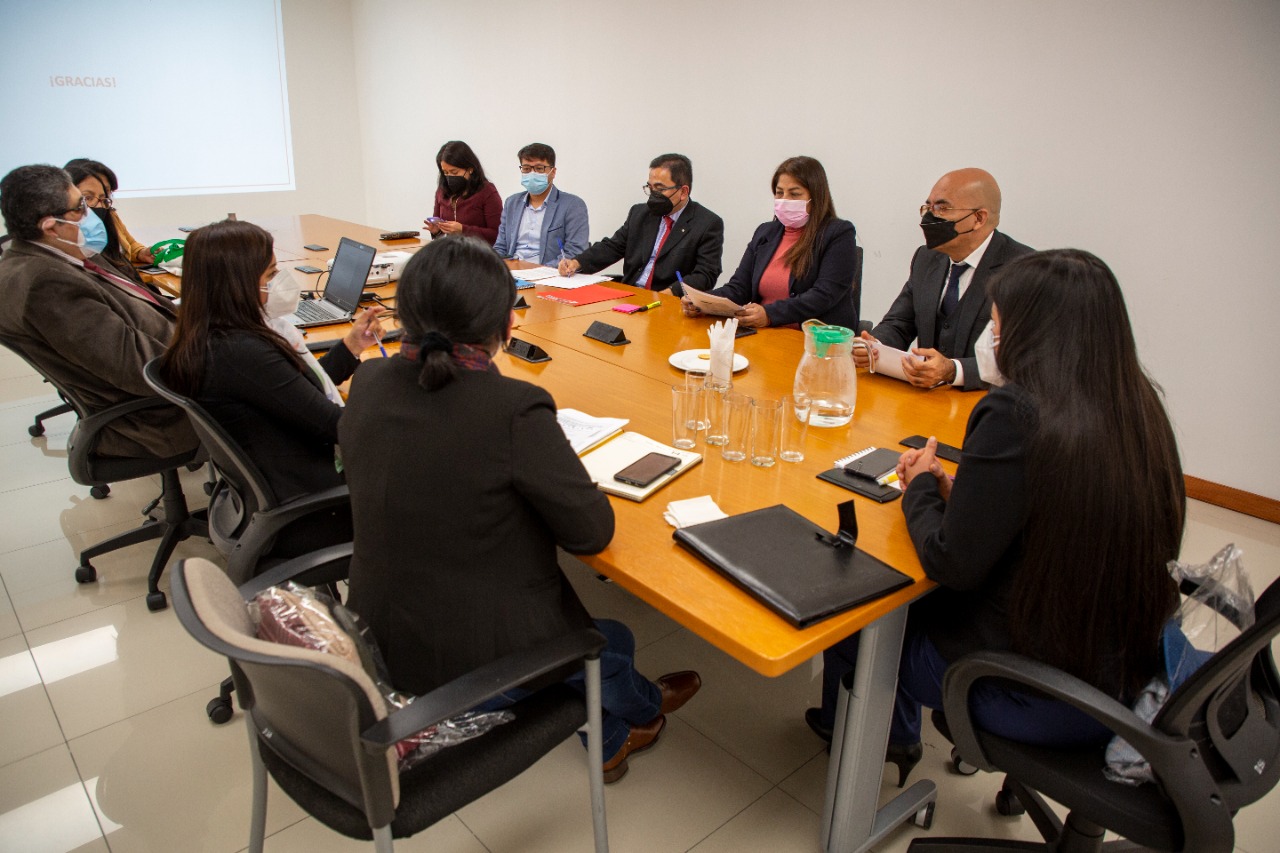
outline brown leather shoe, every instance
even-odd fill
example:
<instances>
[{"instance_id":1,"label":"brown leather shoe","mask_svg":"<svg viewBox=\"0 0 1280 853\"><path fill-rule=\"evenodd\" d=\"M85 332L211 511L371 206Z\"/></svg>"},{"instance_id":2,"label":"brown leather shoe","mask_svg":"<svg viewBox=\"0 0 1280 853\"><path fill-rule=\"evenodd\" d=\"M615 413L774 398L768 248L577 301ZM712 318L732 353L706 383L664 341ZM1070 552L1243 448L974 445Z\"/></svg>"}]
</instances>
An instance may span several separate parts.
<instances>
[{"instance_id":1,"label":"brown leather shoe","mask_svg":"<svg viewBox=\"0 0 1280 853\"><path fill-rule=\"evenodd\" d=\"M656 682L661 692L661 706L660 710L662 714L670 714L682 707L685 703L697 693L701 685L700 675L695 671L680 671L661 676Z\"/></svg>"},{"instance_id":2,"label":"brown leather shoe","mask_svg":"<svg viewBox=\"0 0 1280 853\"><path fill-rule=\"evenodd\" d=\"M666 717L661 714L646 724L631 726L628 737L621 749L603 765L603 780L605 784L613 783L621 779L629 769L628 757L654 746L665 727Z\"/></svg>"}]
</instances>

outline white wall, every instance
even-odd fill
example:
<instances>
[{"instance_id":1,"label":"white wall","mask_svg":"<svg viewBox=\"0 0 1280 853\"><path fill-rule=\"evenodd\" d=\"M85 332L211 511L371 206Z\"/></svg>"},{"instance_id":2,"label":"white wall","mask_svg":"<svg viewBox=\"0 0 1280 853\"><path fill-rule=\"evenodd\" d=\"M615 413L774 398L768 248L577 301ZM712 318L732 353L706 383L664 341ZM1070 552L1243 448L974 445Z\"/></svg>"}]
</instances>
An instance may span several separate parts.
<instances>
[{"instance_id":1,"label":"white wall","mask_svg":"<svg viewBox=\"0 0 1280 853\"><path fill-rule=\"evenodd\" d=\"M696 198L726 219L725 266L732 271L753 228L770 216L769 177L781 158L803 152L826 164L839 213L854 222L867 253L863 316L878 319L904 282L911 251L921 242L916 209L940 173L970 164L993 171L1005 191L1004 231L1037 248L1072 246L1093 250L1112 266L1124 287L1144 363L1166 391L1188 474L1280 499L1280 450L1272 437L1279 388L1272 342L1280 325L1275 238L1280 184L1279 5L1272 0L1139 0L1050 3L1003 0L927 4L838 0L783 4L766 0L617 2L492 0L470 4L393 0L351 0L368 209L372 223L413 228L430 208L434 152L448 138L469 141L504 195L519 189L514 152L534 139L557 148L560 186L588 200L593 240L612 232L635 201L650 157L671 149L693 157Z\"/></svg>"},{"instance_id":2,"label":"white wall","mask_svg":"<svg viewBox=\"0 0 1280 853\"><path fill-rule=\"evenodd\" d=\"M318 213L363 223L367 218L360 128L353 118L357 110L350 0L281 0L295 168L295 191L133 199L118 202L124 219L129 226L196 224L221 219L233 211L242 221L300 213ZM174 47L174 95L199 98L200 91L183 91L180 47ZM86 133L86 150L91 149L92 131ZM218 115L209 115L209 122L218 122Z\"/></svg>"}]
</instances>

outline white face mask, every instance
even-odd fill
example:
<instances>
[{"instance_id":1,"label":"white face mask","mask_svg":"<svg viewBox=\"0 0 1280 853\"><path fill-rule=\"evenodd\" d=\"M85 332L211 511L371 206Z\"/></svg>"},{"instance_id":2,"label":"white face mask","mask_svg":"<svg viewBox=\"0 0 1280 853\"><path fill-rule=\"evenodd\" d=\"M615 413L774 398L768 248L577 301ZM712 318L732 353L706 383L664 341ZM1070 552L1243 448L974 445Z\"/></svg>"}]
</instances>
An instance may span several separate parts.
<instances>
[{"instance_id":1,"label":"white face mask","mask_svg":"<svg viewBox=\"0 0 1280 853\"><path fill-rule=\"evenodd\" d=\"M282 268L269 283L267 300L263 307L264 312L268 318L274 319L287 316L295 312L301 300L301 288L288 269Z\"/></svg>"},{"instance_id":2,"label":"white face mask","mask_svg":"<svg viewBox=\"0 0 1280 853\"><path fill-rule=\"evenodd\" d=\"M996 349L999 343L999 337L994 334L994 321L989 321L975 345L975 354L979 376L982 381L994 386L1003 386L1005 381L996 364Z\"/></svg>"}]
</instances>

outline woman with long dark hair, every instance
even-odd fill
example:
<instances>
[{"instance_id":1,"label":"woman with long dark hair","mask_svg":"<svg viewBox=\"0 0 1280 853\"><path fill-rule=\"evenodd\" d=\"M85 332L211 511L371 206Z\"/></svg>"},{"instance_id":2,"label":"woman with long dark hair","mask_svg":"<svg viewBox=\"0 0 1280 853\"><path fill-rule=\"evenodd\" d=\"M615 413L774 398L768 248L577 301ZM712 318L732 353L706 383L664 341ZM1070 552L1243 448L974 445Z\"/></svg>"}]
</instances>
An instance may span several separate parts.
<instances>
[{"instance_id":1,"label":"woman with long dark hair","mask_svg":"<svg viewBox=\"0 0 1280 853\"><path fill-rule=\"evenodd\" d=\"M357 374L340 431L355 523L355 549L350 568L350 605L371 625L397 689L421 694L514 651L594 624L559 567L555 548L582 555L604 550L614 532L614 514L606 496L596 488L557 423L553 399L540 387L499 374L492 359L510 335L515 284L503 261L481 241L459 238L432 242L409 261L398 284L397 303L405 341L396 357L372 360ZM635 672L633 636L623 624L602 619L594 623L609 641L601 657L605 781L616 781L628 770L628 757L655 744L665 725L665 715L682 706L701 686L696 672L671 673L654 683Z\"/></svg>"},{"instance_id":2,"label":"woman with long dark hair","mask_svg":"<svg viewBox=\"0 0 1280 853\"><path fill-rule=\"evenodd\" d=\"M1011 649L1064 670L1128 704L1160 669L1159 636L1180 598L1165 565L1179 553L1185 515L1185 492L1175 438L1158 389L1140 364L1122 292L1111 270L1097 257L1079 250L1054 250L1027 255L1008 264L990 283L996 375L983 377L997 385L972 411L954 483L939 467L933 443L903 455L898 472L906 485L902 508L925 573L941 587L911 607L887 758L899 766L902 781L919 756L921 706L940 708L942 675L948 664L970 651ZM1104 743L1111 733L1092 718L1055 700L988 686L980 688L972 708L980 728L1023 742L1057 745ZM805 715L813 728L830 730L838 678L851 668L857 652L856 637L826 652L823 708Z\"/></svg>"},{"instance_id":3,"label":"woman with long dark hair","mask_svg":"<svg viewBox=\"0 0 1280 853\"><path fill-rule=\"evenodd\" d=\"M482 239L491 246L496 242L502 216L502 199L493 183L487 180L479 160L469 145L460 141L450 141L443 145L437 155L438 184L432 217L423 222L433 238L453 234L460 234Z\"/></svg>"},{"instance_id":4,"label":"woman with long dark hair","mask_svg":"<svg viewBox=\"0 0 1280 853\"><path fill-rule=\"evenodd\" d=\"M280 502L338 485L344 481L335 460L335 445L343 409L332 385L348 379L360 363L359 354L379 338L378 309L369 309L358 316L344 339L317 362L309 353L300 353L273 328L265 310L273 287L279 287L272 237L267 231L249 222L222 221L199 228L188 236L183 259L182 298L172 341L161 362L161 375L171 388L196 400L225 428L259 467ZM284 554L291 548L279 544L273 553ZM304 540L297 547L308 550Z\"/></svg>"},{"instance_id":5,"label":"woman with long dark hair","mask_svg":"<svg viewBox=\"0 0 1280 853\"><path fill-rule=\"evenodd\" d=\"M776 168L771 183L774 199L774 218L757 228L736 271L726 284L710 292L743 306L736 312L740 325L754 327L795 326L811 318L857 330L860 295L853 291L856 268L856 232L852 223L837 217L823 164L811 157L799 156L787 159ZM687 317L701 314L687 297L681 303Z\"/></svg>"}]
</instances>

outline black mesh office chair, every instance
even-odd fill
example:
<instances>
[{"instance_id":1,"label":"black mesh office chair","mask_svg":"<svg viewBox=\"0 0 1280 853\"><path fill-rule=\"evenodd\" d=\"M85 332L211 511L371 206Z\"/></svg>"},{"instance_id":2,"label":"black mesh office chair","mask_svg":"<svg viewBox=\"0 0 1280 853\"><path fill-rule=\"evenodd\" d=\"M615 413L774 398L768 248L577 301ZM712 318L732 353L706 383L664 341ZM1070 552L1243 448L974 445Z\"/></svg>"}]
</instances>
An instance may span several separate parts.
<instances>
[{"instance_id":1,"label":"black mesh office chair","mask_svg":"<svg viewBox=\"0 0 1280 853\"><path fill-rule=\"evenodd\" d=\"M608 851L603 792L599 658L605 639L593 630L584 630L495 661L434 690L403 709L391 711L364 670L340 657L256 639L246 603L256 592L321 567L340 563L346 544L280 565L238 589L218 567L199 558L180 562L172 571L173 610L196 641L229 659L237 694L248 724L254 783L249 852L263 850L268 772L298 805L328 827L351 838L373 839L378 853L392 853L393 839L411 836L515 777L586 724L588 732L588 767L596 851ZM402 739L510 689L575 663L586 666L587 698L561 682L536 692L511 708L516 718L480 737L444 749L402 775L398 773L393 746Z\"/></svg>"},{"instance_id":2,"label":"black mesh office chair","mask_svg":"<svg viewBox=\"0 0 1280 853\"><path fill-rule=\"evenodd\" d=\"M217 476L209 507L209 536L215 547L228 561L227 572L233 583L244 584L262 567L271 563L271 549L280 533L288 526L312 514L350 505L349 490L344 485L280 502L258 467L233 437L197 402L170 389L159 376L159 360L153 360L144 367L144 379L161 397L185 411L208 454ZM228 678L222 685L219 696L207 703L206 712L215 723L226 723L233 716L231 697L233 682Z\"/></svg>"},{"instance_id":3,"label":"black mesh office chair","mask_svg":"<svg viewBox=\"0 0 1280 853\"><path fill-rule=\"evenodd\" d=\"M145 457L129 458L103 455L98 452L99 438L105 429L118 419L149 408L168 407L168 403L157 397L137 398L94 412L77 394L46 375L17 342L0 337L0 343L18 355L56 389L79 418L67 441L69 473L76 483L90 487L94 498L106 498L111 483L157 475L162 478L162 494L142 512L149 519L141 527L116 535L81 552L75 578L78 583L89 583L97 580L97 571L90 562L94 558L130 545L160 539L148 576L147 607L154 612L167 606L165 595L158 587L159 578L178 543L190 537L208 535L203 509L194 514L189 511L179 476L179 468L196 463L200 448L172 457ZM150 516L157 504L162 504L162 516L159 520Z\"/></svg>"},{"instance_id":4,"label":"black mesh office chair","mask_svg":"<svg viewBox=\"0 0 1280 853\"><path fill-rule=\"evenodd\" d=\"M1257 599L1254 624L1205 663L1173 693L1151 724L1145 723L1119 702L1062 671L1009 652L985 652L968 655L949 666L944 681L945 732L967 764L1008 773L1002 794L1027 810L1046 842L1020 842L973 839L915 839L908 849L938 853L984 850L1100 851L1105 829L1128 840L1108 843L1105 849L1148 849L1194 853L1230 853L1234 848L1233 814L1268 793L1280 779L1280 685L1270 643L1280 631L1280 581L1276 581ZM1150 762L1157 782L1129 788L1104 778L1104 749L1074 750L1031 746L1000 738L975 728L969 714L968 697L976 682L989 678L1025 686L1078 707L1126 739ZM1065 826L1046 805L1042 793L1070 809ZM1020 812L1006 801L1005 813Z\"/></svg>"}]
</instances>

